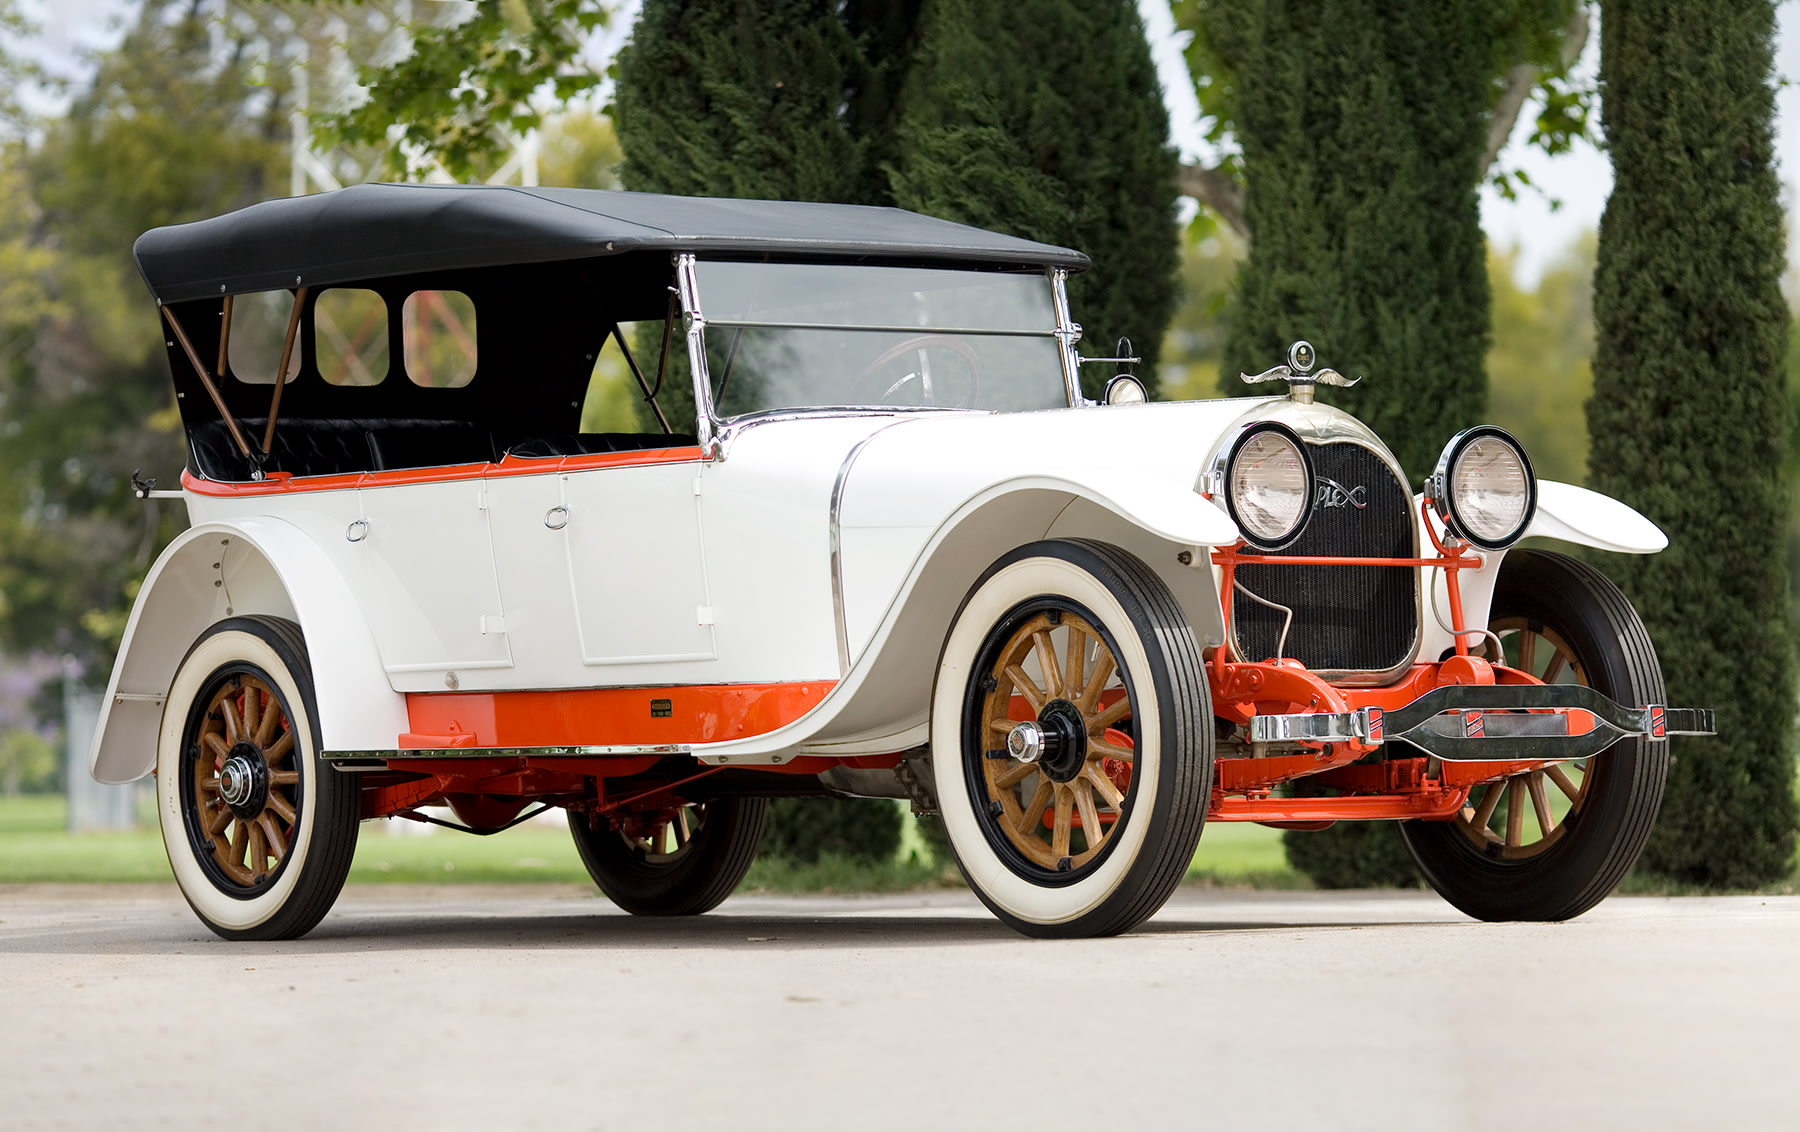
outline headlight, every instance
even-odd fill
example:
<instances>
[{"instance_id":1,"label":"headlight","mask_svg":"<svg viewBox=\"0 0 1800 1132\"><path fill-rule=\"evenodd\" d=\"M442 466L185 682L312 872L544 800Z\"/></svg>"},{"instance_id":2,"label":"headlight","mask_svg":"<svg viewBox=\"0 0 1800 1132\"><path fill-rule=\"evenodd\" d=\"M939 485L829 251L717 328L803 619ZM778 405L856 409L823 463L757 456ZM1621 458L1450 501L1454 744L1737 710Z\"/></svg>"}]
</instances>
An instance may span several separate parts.
<instances>
[{"instance_id":1,"label":"headlight","mask_svg":"<svg viewBox=\"0 0 1800 1132\"><path fill-rule=\"evenodd\" d=\"M1247 541L1260 550L1278 550L1294 541L1305 527L1313 495L1313 476L1309 458L1301 441L1282 425L1263 423L1247 429L1233 446L1226 473L1225 491L1229 512Z\"/></svg>"},{"instance_id":2,"label":"headlight","mask_svg":"<svg viewBox=\"0 0 1800 1132\"><path fill-rule=\"evenodd\" d=\"M1521 445L1503 430L1493 426L1481 426L1456 434L1445 448L1430 482L1432 499L1448 530L1481 550L1502 551L1520 539L1535 513L1536 489L1534 473Z\"/></svg>"}]
</instances>

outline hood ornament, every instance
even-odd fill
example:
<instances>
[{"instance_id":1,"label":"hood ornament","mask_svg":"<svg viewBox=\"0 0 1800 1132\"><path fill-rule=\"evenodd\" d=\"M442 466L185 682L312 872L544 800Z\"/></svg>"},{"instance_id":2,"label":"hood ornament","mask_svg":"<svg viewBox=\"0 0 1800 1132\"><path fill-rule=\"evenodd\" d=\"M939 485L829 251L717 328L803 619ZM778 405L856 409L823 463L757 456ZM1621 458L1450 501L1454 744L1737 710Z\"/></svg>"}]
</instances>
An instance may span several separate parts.
<instances>
[{"instance_id":1,"label":"hood ornament","mask_svg":"<svg viewBox=\"0 0 1800 1132\"><path fill-rule=\"evenodd\" d=\"M1314 373L1313 369L1317 361L1314 349L1309 342L1303 340L1292 343L1288 352L1288 363L1276 366L1257 375L1239 374L1245 383L1254 384L1277 380L1288 381L1291 400L1301 404L1312 404L1315 384L1349 387L1358 383L1362 378L1347 378L1329 367Z\"/></svg>"}]
</instances>

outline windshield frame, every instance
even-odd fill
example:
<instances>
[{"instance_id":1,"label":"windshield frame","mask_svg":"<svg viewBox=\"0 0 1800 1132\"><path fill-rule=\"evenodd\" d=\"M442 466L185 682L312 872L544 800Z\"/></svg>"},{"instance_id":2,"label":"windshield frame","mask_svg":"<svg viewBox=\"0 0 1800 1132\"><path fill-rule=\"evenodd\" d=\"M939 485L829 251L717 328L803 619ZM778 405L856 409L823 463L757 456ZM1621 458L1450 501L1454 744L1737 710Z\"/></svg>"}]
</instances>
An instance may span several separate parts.
<instances>
[{"instance_id":1,"label":"windshield frame","mask_svg":"<svg viewBox=\"0 0 1800 1132\"><path fill-rule=\"evenodd\" d=\"M685 323L685 335L697 415L697 433L707 459L723 459L726 441L742 429L775 420L817 417L885 417L901 414L959 412L991 413L996 410L958 408L947 406L811 406L765 410L721 418L714 403L705 346L708 322L703 313L697 271L698 257L691 252L676 255L677 287ZM958 329L954 333L1053 338L1057 344L1067 407L1084 407L1094 404L1080 394L1076 349L1082 329L1070 319L1066 291L1066 268L1052 267L1043 270L1051 287L1055 325L1042 331ZM724 328L845 329L844 325L724 320L711 324ZM855 325L852 329L919 333L921 327ZM871 269L880 270L879 264L867 264Z\"/></svg>"}]
</instances>

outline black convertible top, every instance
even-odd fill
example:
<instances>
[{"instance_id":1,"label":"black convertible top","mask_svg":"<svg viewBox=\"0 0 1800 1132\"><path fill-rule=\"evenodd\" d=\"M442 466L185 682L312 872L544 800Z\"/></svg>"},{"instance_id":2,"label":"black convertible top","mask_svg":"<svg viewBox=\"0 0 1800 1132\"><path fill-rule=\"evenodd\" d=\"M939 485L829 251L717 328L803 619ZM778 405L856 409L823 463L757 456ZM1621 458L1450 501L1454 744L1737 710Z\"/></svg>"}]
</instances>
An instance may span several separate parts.
<instances>
[{"instance_id":1,"label":"black convertible top","mask_svg":"<svg viewBox=\"0 0 1800 1132\"><path fill-rule=\"evenodd\" d=\"M684 197L600 190L377 183L308 196L273 200L211 219L148 231L134 244L135 261L154 295L161 304L282 288L331 285L418 272L567 260L646 250L838 258L878 257L1083 270L1091 264L1084 254L892 208L779 201Z\"/></svg>"}]
</instances>

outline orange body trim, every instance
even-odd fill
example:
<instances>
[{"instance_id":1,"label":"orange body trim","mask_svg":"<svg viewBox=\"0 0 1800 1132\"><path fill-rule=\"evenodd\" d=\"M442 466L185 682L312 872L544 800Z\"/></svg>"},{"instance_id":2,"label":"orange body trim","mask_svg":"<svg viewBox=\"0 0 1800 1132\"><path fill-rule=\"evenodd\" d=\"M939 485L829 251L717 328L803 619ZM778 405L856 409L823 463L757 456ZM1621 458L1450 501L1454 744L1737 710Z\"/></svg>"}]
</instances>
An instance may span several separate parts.
<instances>
[{"instance_id":1,"label":"orange body trim","mask_svg":"<svg viewBox=\"0 0 1800 1132\"><path fill-rule=\"evenodd\" d=\"M397 738L400 749L694 744L718 742L762 735L794 722L812 710L836 684L831 680L791 683L479 693L408 693L409 731Z\"/></svg>"},{"instance_id":2,"label":"orange body trim","mask_svg":"<svg viewBox=\"0 0 1800 1132\"><path fill-rule=\"evenodd\" d=\"M281 495L298 492L329 491L396 486L521 475L546 475L613 467L694 462L702 461L702 450L696 446L538 458L505 457L500 463L475 463L426 468L301 477L282 472L270 473L264 481L238 482L213 481L196 476L188 468L182 471L182 486L198 495L222 497Z\"/></svg>"},{"instance_id":3,"label":"orange body trim","mask_svg":"<svg viewBox=\"0 0 1800 1132\"><path fill-rule=\"evenodd\" d=\"M1215 797L1207 821L1294 822L1312 823L1351 820L1408 819L1423 820L1444 820L1455 816L1466 802L1468 789L1436 790L1394 795L1352 796L1329 798L1259 798Z\"/></svg>"}]
</instances>

